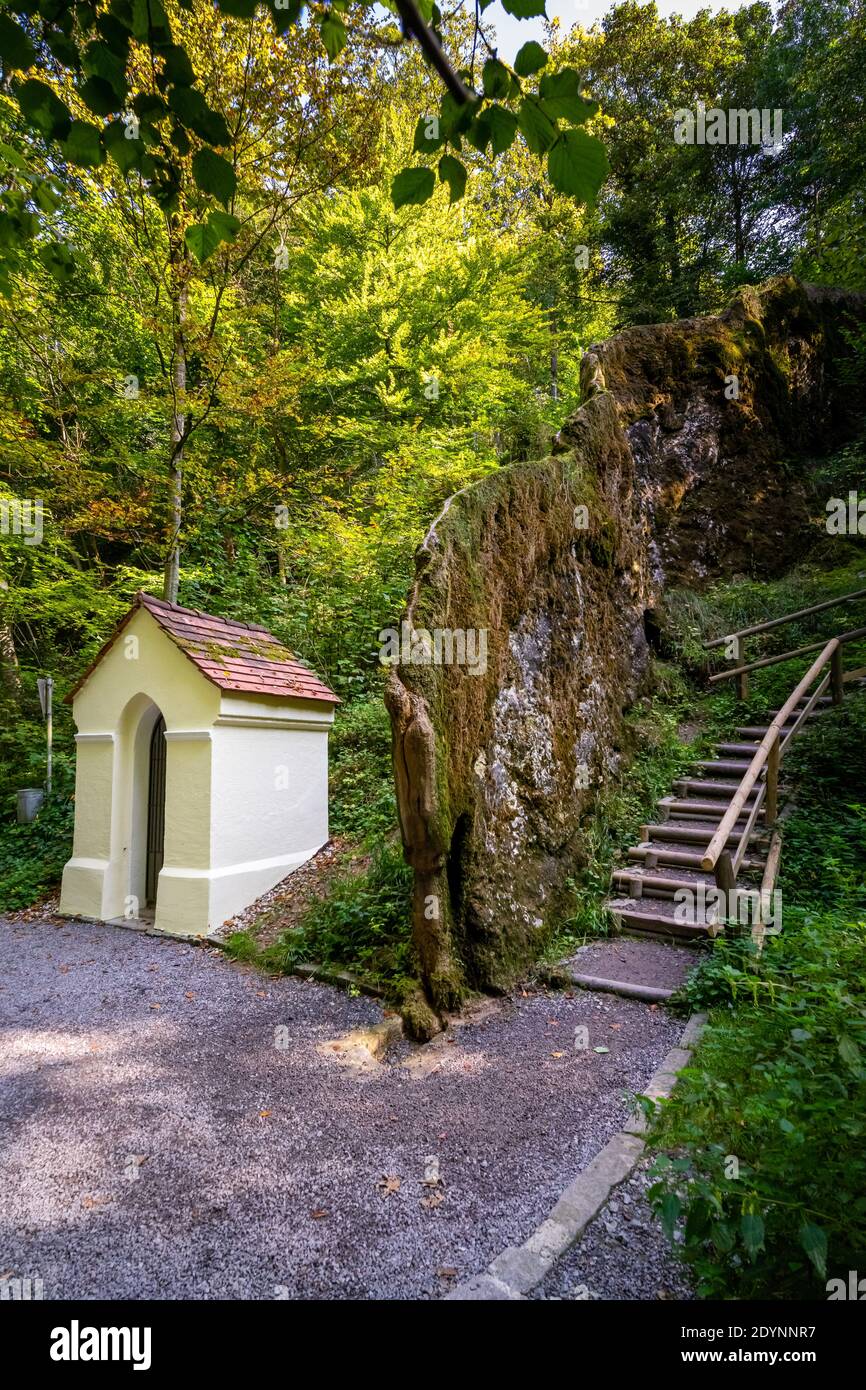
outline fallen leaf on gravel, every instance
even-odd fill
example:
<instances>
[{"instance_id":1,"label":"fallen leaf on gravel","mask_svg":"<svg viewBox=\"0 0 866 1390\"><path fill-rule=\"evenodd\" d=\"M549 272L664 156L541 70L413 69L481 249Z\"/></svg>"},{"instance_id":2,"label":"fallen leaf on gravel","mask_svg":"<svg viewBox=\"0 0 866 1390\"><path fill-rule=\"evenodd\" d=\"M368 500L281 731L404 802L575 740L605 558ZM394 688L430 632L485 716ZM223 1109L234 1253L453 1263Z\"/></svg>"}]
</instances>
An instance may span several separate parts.
<instances>
[{"instance_id":1,"label":"fallen leaf on gravel","mask_svg":"<svg viewBox=\"0 0 866 1390\"><path fill-rule=\"evenodd\" d=\"M596 1053L609 1053L609 1048L602 1046L597 1046L592 1050Z\"/></svg>"},{"instance_id":2,"label":"fallen leaf on gravel","mask_svg":"<svg viewBox=\"0 0 866 1390\"><path fill-rule=\"evenodd\" d=\"M185 993L185 998L189 1000L193 1000L198 996L193 992L189 991Z\"/></svg>"},{"instance_id":3,"label":"fallen leaf on gravel","mask_svg":"<svg viewBox=\"0 0 866 1390\"><path fill-rule=\"evenodd\" d=\"M71 966L67 965L61 965L59 968L59 973L65 974L70 972Z\"/></svg>"},{"instance_id":4,"label":"fallen leaf on gravel","mask_svg":"<svg viewBox=\"0 0 866 1390\"><path fill-rule=\"evenodd\" d=\"M161 1010L161 1003L153 1003L149 1006L151 1010Z\"/></svg>"},{"instance_id":5,"label":"fallen leaf on gravel","mask_svg":"<svg viewBox=\"0 0 866 1390\"><path fill-rule=\"evenodd\" d=\"M259 1113L259 1117L263 1119L270 1117L272 1113L271 1110L264 1110Z\"/></svg>"},{"instance_id":6,"label":"fallen leaf on gravel","mask_svg":"<svg viewBox=\"0 0 866 1390\"><path fill-rule=\"evenodd\" d=\"M547 1026L559 1026L559 1020L555 1019L549 1019L547 1022Z\"/></svg>"},{"instance_id":7,"label":"fallen leaf on gravel","mask_svg":"<svg viewBox=\"0 0 866 1390\"><path fill-rule=\"evenodd\" d=\"M311 1218L317 1220L322 1219L328 1216L328 1212L327 1209L314 1209L311 1213Z\"/></svg>"},{"instance_id":8,"label":"fallen leaf on gravel","mask_svg":"<svg viewBox=\"0 0 866 1390\"><path fill-rule=\"evenodd\" d=\"M560 1051L554 1051L549 1054L553 1058L560 1058L564 1056L564 1053Z\"/></svg>"},{"instance_id":9,"label":"fallen leaf on gravel","mask_svg":"<svg viewBox=\"0 0 866 1390\"><path fill-rule=\"evenodd\" d=\"M256 992L256 997L263 998L267 998L268 996L266 991L261 990Z\"/></svg>"},{"instance_id":10,"label":"fallen leaf on gravel","mask_svg":"<svg viewBox=\"0 0 866 1390\"><path fill-rule=\"evenodd\" d=\"M384 1197L397 1193L401 1187L401 1178L396 1175L383 1174L378 1186Z\"/></svg>"},{"instance_id":11,"label":"fallen leaf on gravel","mask_svg":"<svg viewBox=\"0 0 866 1390\"><path fill-rule=\"evenodd\" d=\"M458 1274L458 1270L453 1267L440 1267L437 1271L437 1276L442 1278L451 1279L456 1278Z\"/></svg>"},{"instance_id":12,"label":"fallen leaf on gravel","mask_svg":"<svg viewBox=\"0 0 866 1390\"><path fill-rule=\"evenodd\" d=\"M623 1024L619 1023L612 1023L609 1027L613 1030L620 1030Z\"/></svg>"},{"instance_id":13,"label":"fallen leaf on gravel","mask_svg":"<svg viewBox=\"0 0 866 1390\"><path fill-rule=\"evenodd\" d=\"M440 1191L436 1191L421 1199L421 1206L427 1209L434 1209L440 1205L444 1200L444 1193Z\"/></svg>"},{"instance_id":14,"label":"fallen leaf on gravel","mask_svg":"<svg viewBox=\"0 0 866 1390\"><path fill-rule=\"evenodd\" d=\"M113 1201L111 1197L106 1195L98 1194L96 1196L86 1195L82 1198L82 1205L86 1210L90 1210L98 1206L107 1204Z\"/></svg>"},{"instance_id":15,"label":"fallen leaf on gravel","mask_svg":"<svg viewBox=\"0 0 866 1390\"><path fill-rule=\"evenodd\" d=\"M432 1155L425 1158L424 1185L436 1187L440 1182L439 1161L438 1155Z\"/></svg>"}]
</instances>

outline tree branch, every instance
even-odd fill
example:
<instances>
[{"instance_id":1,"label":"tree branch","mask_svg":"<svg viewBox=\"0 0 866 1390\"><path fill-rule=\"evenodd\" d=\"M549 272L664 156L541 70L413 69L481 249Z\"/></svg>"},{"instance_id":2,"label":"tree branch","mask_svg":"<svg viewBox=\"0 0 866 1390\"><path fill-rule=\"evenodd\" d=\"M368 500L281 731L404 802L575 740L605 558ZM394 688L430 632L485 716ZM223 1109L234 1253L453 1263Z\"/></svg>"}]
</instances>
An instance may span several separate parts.
<instances>
[{"instance_id":1,"label":"tree branch","mask_svg":"<svg viewBox=\"0 0 866 1390\"><path fill-rule=\"evenodd\" d=\"M435 33L425 22L418 9L416 0L396 0L396 4L405 32L415 38L430 63L441 77L448 90L462 106L476 100L476 94L466 86L454 70Z\"/></svg>"}]
</instances>

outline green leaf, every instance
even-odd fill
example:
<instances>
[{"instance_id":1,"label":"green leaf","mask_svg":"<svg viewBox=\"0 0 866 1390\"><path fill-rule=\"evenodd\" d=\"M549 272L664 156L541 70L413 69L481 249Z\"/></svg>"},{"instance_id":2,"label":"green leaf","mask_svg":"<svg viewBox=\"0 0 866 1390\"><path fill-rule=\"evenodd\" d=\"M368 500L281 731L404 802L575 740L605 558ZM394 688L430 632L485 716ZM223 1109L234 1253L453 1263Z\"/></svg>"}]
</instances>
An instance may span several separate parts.
<instances>
[{"instance_id":1,"label":"green leaf","mask_svg":"<svg viewBox=\"0 0 866 1390\"><path fill-rule=\"evenodd\" d=\"M36 79L27 79L18 90L17 95L18 103L27 123L35 127L48 139L62 139L68 132L72 121L72 117L66 106L46 84Z\"/></svg>"},{"instance_id":2,"label":"green leaf","mask_svg":"<svg viewBox=\"0 0 866 1390\"><path fill-rule=\"evenodd\" d=\"M425 153L431 153L441 148L445 141L438 118L432 118L428 116L421 116L416 126L413 144L414 152ZM440 133L435 137L427 135L427 131L435 119Z\"/></svg>"},{"instance_id":3,"label":"green leaf","mask_svg":"<svg viewBox=\"0 0 866 1390\"><path fill-rule=\"evenodd\" d=\"M574 69L562 69L561 71L543 75L539 85L539 95L543 108L552 119L562 118L578 125L583 123L599 110L597 103L584 100L580 95L581 77Z\"/></svg>"},{"instance_id":4,"label":"green leaf","mask_svg":"<svg viewBox=\"0 0 866 1390\"><path fill-rule=\"evenodd\" d=\"M854 1068L858 1068L861 1058L860 1050L856 1042L849 1036L843 1035L839 1038L838 1045L839 1055L848 1066Z\"/></svg>"},{"instance_id":5,"label":"green leaf","mask_svg":"<svg viewBox=\"0 0 866 1390\"><path fill-rule=\"evenodd\" d=\"M826 1233L821 1227L806 1221L800 1228L798 1235L800 1243L813 1265L820 1279L826 1279L826 1263L828 1248L828 1242Z\"/></svg>"},{"instance_id":6,"label":"green leaf","mask_svg":"<svg viewBox=\"0 0 866 1390\"><path fill-rule=\"evenodd\" d=\"M330 61L334 60L346 45L348 36L344 22L335 13L329 12L323 18L319 25L319 31Z\"/></svg>"},{"instance_id":7,"label":"green leaf","mask_svg":"<svg viewBox=\"0 0 866 1390\"><path fill-rule=\"evenodd\" d=\"M486 96L493 98L508 96L511 84L511 77L505 65L497 59L491 58L485 62L482 75L483 89Z\"/></svg>"},{"instance_id":8,"label":"green leaf","mask_svg":"<svg viewBox=\"0 0 866 1390\"><path fill-rule=\"evenodd\" d=\"M503 8L510 14L519 19L538 17L546 17L546 0L502 0Z\"/></svg>"},{"instance_id":9,"label":"green leaf","mask_svg":"<svg viewBox=\"0 0 866 1390\"><path fill-rule=\"evenodd\" d=\"M98 167L104 160L104 152L100 138L100 132L96 127L85 121L73 120L68 134L62 146L66 158L78 165L85 167Z\"/></svg>"},{"instance_id":10,"label":"green leaf","mask_svg":"<svg viewBox=\"0 0 866 1390\"><path fill-rule=\"evenodd\" d=\"M209 222L198 224L194 224L186 230L185 239L187 245L199 263L202 263L217 250L222 240L219 230Z\"/></svg>"},{"instance_id":11,"label":"green leaf","mask_svg":"<svg viewBox=\"0 0 866 1390\"><path fill-rule=\"evenodd\" d=\"M447 183L450 191L449 203L453 204L464 196L467 179L467 170L460 160L449 154L445 154L439 162L438 170L440 181Z\"/></svg>"},{"instance_id":12,"label":"green leaf","mask_svg":"<svg viewBox=\"0 0 866 1390\"><path fill-rule=\"evenodd\" d=\"M218 0L219 9L224 13L232 17L248 19L253 17L255 11L257 0Z\"/></svg>"},{"instance_id":13,"label":"green leaf","mask_svg":"<svg viewBox=\"0 0 866 1390\"><path fill-rule=\"evenodd\" d=\"M194 75L191 62L184 48L179 45L173 44L160 49L159 56L163 61L165 75L169 82L183 86L192 86L194 82Z\"/></svg>"},{"instance_id":14,"label":"green leaf","mask_svg":"<svg viewBox=\"0 0 866 1390\"><path fill-rule=\"evenodd\" d=\"M717 1250L725 1255L733 1250L735 1243L735 1233L731 1226L723 1222L716 1222L711 1226L710 1237Z\"/></svg>"},{"instance_id":15,"label":"green leaf","mask_svg":"<svg viewBox=\"0 0 866 1390\"><path fill-rule=\"evenodd\" d=\"M681 1211L681 1202L675 1193L667 1192L662 1200L660 1208L660 1215L663 1228L669 1240L673 1241L677 1221Z\"/></svg>"},{"instance_id":16,"label":"green leaf","mask_svg":"<svg viewBox=\"0 0 866 1390\"><path fill-rule=\"evenodd\" d=\"M211 229L217 233L221 242L229 242L234 241L240 229L241 223L238 218L228 213L217 210L213 210L208 217L208 223Z\"/></svg>"},{"instance_id":17,"label":"green leaf","mask_svg":"<svg viewBox=\"0 0 866 1390\"><path fill-rule=\"evenodd\" d=\"M142 140L127 138L126 132L127 128L123 121L118 120L111 123L104 131L104 141L109 154L124 174L128 173L134 168L138 168L146 152Z\"/></svg>"},{"instance_id":18,"label":"green leaf","mask_svg":"<svg viewBox=\"0 0 866 1390\"><path fill-rule=\"evenodd\" d=\"M514 62L514 70L520 76L524 77L531 76L545 67L548 61L548 55L540 44L535 41L528 41L519 49Z\"/></svg>"},{"instance_id":19,"label":"green leaf","mask_svg":"<svg viewBox=\"0 0 866 1390\"><path fill-rule=\"evenodd\" d=\"M548 156L548 175L553 185L558 191L572 196L584 203L593 201L608 172L608 164L605 150L602 142L580 130L568 130L560 133Z\"/></svg>"},{"instance_id":20,"label":"green leaf","mask_svg":"<svg viewBox=\"0 0 866 1390\"><path fill-rule=\"evenodd\" d=\"M27 70L35 62L35 50L29 38L16 22L6 14L0 14L0 53L5 70Z\"/></svg>"},{"instance_id":21,"label":"green leaf","mask_svg":"<svg viewBox=\"0 0 866 1390\"><path fill-rule=\"evenodd\" d=\"M82 56L82 68L87 77L98 77L108 83L121 103L124 99L128 89L125 73L125 58L116 54L107 43L98 41L89 43Z\"/></svg>"},{"instance_id":22,"label":"green leaf","mask_svg":"<svg viewBox=\"0 0 866 1390\"><path fill-rule=\"evenodd\" d=\"M118 112L124 103L118 97L114 88L106 79L99 77L90 77L79 87L79 94L89 109L96 115L105 116Z\"/></svg>"},{"instance_id":23,"label":"green leaf","mask_svg":"<svg viewBox=\"0 0 866 1390\"><path fill-rule=\"evenodd\" d=\"M284 33L298 21L305 6L304 0L288 0L288 5L284 8L275 6L274 0L268 0L268 7L278 33Z\"/></svg>"},{"instance_id":24,"label":"green leaf","mask_svg":"<svg viewBox=\"0 0 866 1390\"><path fill-rule=\"evenodd\" d=\"M558 131L556 124L542 109L536 97L530 96L523 101L518 112L518 126L531 152L537 155L541 155L551 148L557 139Z\"/></svg>"},{"instance_id":25,"label":"green leaf","mask_svg":"<svg viewBox=\"0 0 866 1390\"><path fill-rule=\"evenodd\" d=\"M216 197L226 208L236 192L236 176L230 162L210 149L206 148L200 150L193 156L192 165L193 176L199 188L205 193Z\"/></svg>"},{"instance_id":26,"label":"green leaf","mask_svg":"<svg viewBox=\"0 0 866 1390\"><path fill-rule=\"evenodd\" d=\"M486 151L487 145L491 145L493 155L501 154L511 146L517 131L517 118L512 112L499 105L491 105L483 110L473 121L467 132L467 138L472 145L482 153Z\"/></svg>"},{"instance_id":27,"label":"green leaf","mask_svg":"<svg viewBox=\"0 0 866 1390\"><path fill-rule=\"evenodd\" d=\"M399 208L405 205L422 204L432 196L435 185L434 172L427 168L414 167L402 169L392 181L391 194L393 206Z\"/></svg>"},{"instance_id":28,"label":"green leaf","mask_svg":"<svg viewBox=\"0 0 866 1390\"><path fill-rule=\"evenodd\" d=\"M196 88L180 85L170 87L168 94L168 105L186 127L209 144L216 146L228 146L231 142L231 134L223 116L209 107L202 94Z\"/></svg>"},{"instance_id":29,"label":"green leaf","mask_svg":"<svg viewBox=\"0 0 866 1390\"><path fill-rule=\"evenodd\" d=\"M764 1222L761 1216L756 1213L743 1213L740 1224L740 1230L745 1248L749 1256L753 1260L758 1251L763 1247L765 1230Z\"/></svg>"}]
</instances>

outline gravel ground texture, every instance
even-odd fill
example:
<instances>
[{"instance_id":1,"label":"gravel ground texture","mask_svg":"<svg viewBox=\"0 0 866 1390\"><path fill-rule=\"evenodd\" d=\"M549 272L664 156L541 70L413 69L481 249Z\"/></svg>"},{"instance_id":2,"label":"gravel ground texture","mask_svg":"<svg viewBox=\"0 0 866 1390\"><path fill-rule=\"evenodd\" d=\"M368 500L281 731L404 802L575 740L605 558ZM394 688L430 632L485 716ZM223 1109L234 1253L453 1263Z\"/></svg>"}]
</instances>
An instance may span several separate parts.
<instances>
[{"instance_id":1,"label":"gravel ground texture","mask_svg":"<svg viewBox=\"0 0 866 1390\"><path fill-rule=\"evenodd\" d=\"M470 1019L422 1049L399 1040L377 1059L350 1034L383 1026L382 1006L317 983L265 976L208 948L104 925L0 921L0 1276L42 1278L45 1298L342 1299L432 1299L483 1268L506 1246L522 1242L555 1203L561 1191L627 1118L626 1092L640 1091L682 1032L682 1022L658 1008L610 995L523 993L481 1006ZM637 1278L622 1262L623 1297Z\"/></svg>"},{"instance_id":2,"label":"gravel ground texture","mask_svg":"<svg viewBox=\"0 0 866 1390\"><path fill-rule=\"evenodd\" d=\"M558 1263L544 1281L529 1296L536 1300L667 1300L686 1301L694 1298L689 1269L676 1255L646 1199L646 1190L655 1180L648 1175L651 1159L638 1165L630 1177L615 1189L605 1207L587 1227L583 1235Z\"/></svg>"}]
</instances>

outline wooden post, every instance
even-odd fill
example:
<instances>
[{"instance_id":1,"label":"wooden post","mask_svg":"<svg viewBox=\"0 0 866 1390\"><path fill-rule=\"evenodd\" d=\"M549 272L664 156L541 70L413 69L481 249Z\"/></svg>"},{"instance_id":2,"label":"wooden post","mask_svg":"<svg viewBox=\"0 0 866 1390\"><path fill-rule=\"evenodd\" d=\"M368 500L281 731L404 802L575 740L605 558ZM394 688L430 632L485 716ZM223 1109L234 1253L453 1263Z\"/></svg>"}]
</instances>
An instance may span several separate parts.
<instances>
[{"instance_id":1,"label":"wooden post","mask_svg":"<svg viewBox=\"0 0 866 1390\"><path fill-rule=\"evenodd\" d=\"M738 699L743 703L747 702L749 694L749 676L747 672L742 672L736 677Z\"/></svg>"},{"instance_id":2,"label":"wooden post","mask_svg":"<svg viewBox=\"0 0 866 1390\"><path fill-rule=\"evenodd\" d=\"M730 852L726 850L719 856L715 868L715 878L716 884L726 895L730 895L736 887L736 882Z\"/></svg>"},{"instance_id":3,"label":"wooden post","mask_svg":"<svg viewBox=\"0 0 866 1390\"><path fill-rule=\"evenodd\" d=\"M838 704L842 702L844 685L843 670L843 655L841 645L836 647L831 658L831 686L833 703Z\"/></svg>"},{"instance_id":4,"label":"wooden post","mask_svg":"<svg viewBox=\"0 0 866 1390\"><path fill-rule=\"evenodd\" d=\"M777 816L777 804L778 780L780 761L780 740L778 732L768 752L767 763L766 793L765 808L766 814L765 819L767 826L771 826L775 823Z\"/></svg>"}]
</instances>

